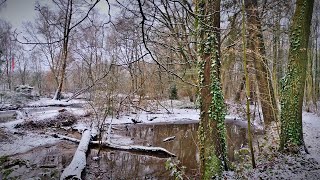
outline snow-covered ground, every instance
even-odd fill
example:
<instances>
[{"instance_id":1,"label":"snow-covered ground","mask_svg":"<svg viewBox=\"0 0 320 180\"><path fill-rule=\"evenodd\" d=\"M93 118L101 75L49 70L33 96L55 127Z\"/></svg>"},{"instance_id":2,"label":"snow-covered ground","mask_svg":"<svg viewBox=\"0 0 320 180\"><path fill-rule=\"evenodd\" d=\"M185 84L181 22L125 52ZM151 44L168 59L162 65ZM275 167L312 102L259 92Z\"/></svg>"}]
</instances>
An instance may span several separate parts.
<instances>
[{"instance_id":1,"label":"snow-covered ground","mask_svg":"<svg viewBox=\"0 0 320 180\"><path fill-rule=\"evenodd\" d=\"M226 179L253 179L251 180L260 179L285 179L300 180L309 179L313 180L320 179L320 143L319 139L320 135L320 118L317 114L311 113L303 112L303 126L304 138L306 146L310 154L305 153L292 155L286 154L281 154L275 149L270 152L256 156L257 168L255 169L247 169L239 166L236 168L240 171L236 173L234 171L225 173Z\"/></svg>"},{"instance_id":2,"label":"snow-covered ground","mask_svg":"<svg viewBox=\"0 0 320 180\"><path fill-rule=\"evenodd\" d=\"M311 113L303 112L303 121L305 142L310 154L305 154L297 156L289 156L278 153L271 155L264 161L258 161L258 168L254 170L245 170L243 173L243 178L256 179L276 179L280 178L291 179L320 179L320 116ZM59 140L43 133L39 134L28 132L20 132L14 127L18 124L24 122L25 120L42 121L55 117L63 109L71 113L80 117L85 115L89 112L83 108L77 106L85 103L85 101L79 100L72 100L68 102L48 99L41 99L37 101L27 103L28 108L25 108L21 111L17 111L19 115L16 120L7 122L0 123L0 131L5 131L10 138L4 141L0 141L0 156L26 152L31 149L38 146L55 143ZM199 110L195 109L193 103L182 101L162 101L159 109L151 112L147 112L139 110L122 115L117 118L107 118L106 123L119 124L125 124L142 123L146 124L157 123L161 124L166 123L174 124L179 123L190 123L199 121ZM81 130L89 127L94 120L92 116L85 121L80 120L72 127ZM245 121L240 120L242 116L235 111L231 111L225 118L230 119L245 123ZM229 173L227 177L231 179L236 177L236 173ZM130 141L130 139L123 139L123 141ZM260 125L258 121L254 125ZM72 105L78 105L74 108ZM117 136L113 138L119 139ZM161 108L162 105L166 108Z\"/></svg>"},{"instance_id":3,"label":"snow-covered ground","mask_svg":"<svg viewBox=\"0 0 320 180\"><path fill-rule=\"evenodd\" d=\"M63 109L77 116L82 116L86 114L86 110L82 108L78 107L72 107L72 105L77 104L83 104L85 101L78 100L74 100L67 102L63 101L59 101L46 98L42 98L37 101L28 102L27 107L21 110L17 110L15 115L16 120L0 123L0 129L5 139L0 140L0 156L17 154L18 153L23 153L35 147L44 145L57 143L59 140L48 135L36 133L23 131L14 127L17 125L31 120L34 121L44 121L54 117L58 115L59 111Z\"/></svg>"},{"instance_id":4,"label":"snow-covered ground","mask_svg":"<svg viewBox=\"0 0 320 180\"><path fill-rule=\"evenodd\" d=\"M66 100L55 100L48 98L40 98L40 100L36 101L32 101L28 103L27 102L27 106L33 107L48 106L69 106L73 104L83 104L87 101L84 100L74 99L67 102Z\"/></svg>"},{"instance_id":5,"label":"snow-covered ground","mask_svg":"<svg viewBox=\"0 0 320 180\"><path fill-rule=\"evenodd\" d=\"M304 138L305 142L310 154L307 156L309 156L315 159L320 163L320 117L317 115L313 113L311 113L303 112L303 122L304 134Z\"/></svg>"},{"instance_id":6,"label":"snow-covered ground","mask_svg":"<svg viewBox=\"0 0 320 180\"><path fill-rule=\"evenodd\" d=\"M20 153L23 153L28 151L36 147L38 147L44 145L53 144L58 142L60 140L47 135L42 135L28 132L26 135L26 133L16 134L8 134L11 136L9 141L5 142L0 142L0 157L3 156L8 156Z\"/></svg>"}]
</instances>

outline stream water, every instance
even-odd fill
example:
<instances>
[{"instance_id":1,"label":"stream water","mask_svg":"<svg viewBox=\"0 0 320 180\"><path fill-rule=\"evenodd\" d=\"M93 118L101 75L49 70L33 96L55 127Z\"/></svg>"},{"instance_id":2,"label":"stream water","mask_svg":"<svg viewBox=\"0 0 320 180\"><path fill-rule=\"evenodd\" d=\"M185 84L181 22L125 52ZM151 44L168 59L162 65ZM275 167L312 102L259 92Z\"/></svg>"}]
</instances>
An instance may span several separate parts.
<instances>
[{"instance_id":1,"label":"stream water","mask_svg":"<svg viewBox=\"0 0 320 180\"><path fill-rule=\"evenodd\" d=\"M197 134L198 124L195 123L191 124L172 124L150 125L136 125L116 126L113 133L121 136L110 140L118 143L123 139L129 140L129 144L137 144L147 146L157 146L162 147L177 155L176 159L180 162L179 167L184 166L186 174L193 179L198 177L199 158L197 144ZM89 165L84 179L167 179L170 177L170 173L165 169L165 163L167 159L151 155L142 154L116 150L105 149L100 152L101 159L97 161L91 159L97 155L98 150L92 149L89 154L88 159ZM232 123L230 120L227 124L228 157L232 162L234 159L234 151L247 144L246 137L246 128L237 124ZM174 140L163 142L164 138L175 136Z\"/></svg>"},{"instance_id":2,"label":"stream water","mask_svg":"<svg viewBox=\"0 0 320 180\"><path fill-rule=\"evenodd\" d=\"M198 175L199 159L197 144L197 135L198 123L180 124L141 124L119 125L114 125L112 129L112 134L111 141L115 143L142 145L147 146L155 146L162 147L178 156L174 159L180 162L179 167L185 166L186 175L192 179L197 179ZM164 158L153 154L149 154L109 149L102 149L100 153L101 158L98 160L93 160L97 155L99 149L91 149L88 153L87 161L88 165L84 174L84 179L170 179L170 172L165 169L165 164L168 158ZM78 146L69 142L60 142L59 144L35 148L25 153L16 155L14 157L28 161L29 165L17 167L12 174L23 174L24 171L28 172L30 178L41 177L40 179L46 179L49 175L53 179L58 178L63 168L71 161L72 155ZM238 121L226 120L228 153L229 160L234 161L234 151L239 149L247 144L246 131L246 126ZM14 116L12 111L0 114L0 124L9 120L8 116ZM165 142L162 140L175 136L173 140Z\"/></svg>"},{"instance_id":3,"label":"stream water","mask_svg":"<svg viewBox=\"0 0 320 180\"><path fill-rule=\"evenodd\" d=\"M0 111L0 123L4 123L10 121L12 121L14 117L14 115L16 111L14 110L10 110L6 111Z\"/></svg>"}]
</instances>

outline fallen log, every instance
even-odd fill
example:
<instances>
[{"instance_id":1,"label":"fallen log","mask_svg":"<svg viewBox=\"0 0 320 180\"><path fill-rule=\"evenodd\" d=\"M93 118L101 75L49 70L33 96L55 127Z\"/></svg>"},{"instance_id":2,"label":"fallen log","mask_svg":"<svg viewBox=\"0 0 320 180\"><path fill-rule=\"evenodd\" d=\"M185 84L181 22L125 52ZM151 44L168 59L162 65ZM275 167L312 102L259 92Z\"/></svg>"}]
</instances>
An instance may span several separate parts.
<instances>
[{"instance_id":1,"label":"fallen log","mask_svg":"<svg viewBox=\"0 0 320 180\"><path fill-rule=\"evenodd\" d=\"M105 147L122 150L132 151L145 152L154 153L158 153L170 156L171 157L176 157L176 155L161 147L151 147L147 146L133 145L120 145L108 142L102 142L101 145L101 147ZM98 145L100 143L97 141L91 141L91 145L92 144Z\"/></svg>"},{"instance_id":2,"label":"fallen log","mask_svg":"<svg viewBox=\"0 0 320 180\"><path fill-rule=\"evenodd\" d=\"M75 153L71 162L64 170L60 178L60 180L71 179L81 179L81 174L84 169L86 165L86 152L87 152L91 137L91 130L87 129L85 129L82 134L82 136L81 140L77 140L79 143L79 145ZM71 138L74 139L71 141L75 141L75 138ZM64 139L68 139L69 141L69 137Z\"/></svg>"},{"instance_id":3,"label":"fallen log","mask_svg":"<svg viewBox=\"0 0 320 180\"><path fill-rule=\"evenodd\" d=\"M130 151L142 152L149 153L157 153L165 155L171 157L175 157L177 156L164 148L160 147L152 147L136 145L122 145L116 144L109 142L90 141L91 146L92 145L96 145L105 148L109 148L121 150ZM77 143L81 142L78 139L62 135L56 134L52 134L53 137L58 138L65 140L71 141Z\"/></svg>"},{"instance_id":4,"label":"fallen log","mask_svg":"<svg viewBox=\"0 0 320 180\"><path fill-rule=\"evenodd\" d=\"M175 139L175 136L170 136L172 137L168 137L164 139L163 138L163 142L171 141Z\"/></svg>"}]
</instances>

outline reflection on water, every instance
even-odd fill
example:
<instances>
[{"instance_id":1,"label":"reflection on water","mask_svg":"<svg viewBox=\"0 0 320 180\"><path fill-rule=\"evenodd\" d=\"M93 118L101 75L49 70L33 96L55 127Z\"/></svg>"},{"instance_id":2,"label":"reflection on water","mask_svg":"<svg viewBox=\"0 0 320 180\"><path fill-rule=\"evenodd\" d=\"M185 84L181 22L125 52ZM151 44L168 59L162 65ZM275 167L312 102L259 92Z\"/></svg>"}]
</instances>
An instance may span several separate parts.
<instances>
[{"instance_id":1,"label":"reflection on water","mask_svg":"<svg viewBox=\"0 0 320 180\"><path fill-rule=\"evenodd\" d=\"M0 178L5 176L1 173L5 173L11 172L8 177L3 179L17 179L21 180L30 179L37 179L41 180L54 179L59 179L62 171L71 161L73 157L74 153L77 148L77 144L67 141L63 141L56 144L49 144L37 147L24 153L17 154L10 157L8 162L4 163L3 169L0 168Z\"/></svg>"},{"instance_id":2,"label":"reflection on water","mask_svg":"<svg viewBox=\"0 0 320 180\"><path fill-rule=\"evenodd\" d=\"M15 120L14 115L16 111L11 110L9 111L0 111L0 123L3 123L14 120L14 118Z\"/></svg>"},{"instance_id":3,"label":"reflection on water","mask_svg":"<svg viewBox=\"0 0 320 180\"><path fill-rule=\"evenodd\" d=\"M227 121L226 125L227 133L227 139L228 155L228 159L231 161L235 161L234 154L235 151L238 150L248 144L246 135L247 133L247 131L246 126L241 126L236 124L231 121Z\"/></svg>"},{"instance_id":4,"label":"reflection on water","mask_svg":"<svg viewBox=\"0 0 320 180\"><path fill-rule=\"evenodd\" d=\"M198 170L199 156L197 146L197 134L198 124L163 124L159 125L122 125L115 126L113 133L121 136L126 138L119 138L119 136L111 140L115 143L121 143L121 139L128 139L132 140L125 143L140 145L151 146L157 146L162 147L176 154L178 159L182 165L186 167L186 172L189 177L196 178ZM154 156L123 151L106 149L101 152L102 158L98 161L90 160L97 154L97 150L92 149L88 158L89 164L86 175L86 179L139 179L169 179L169 173L165 168L166 158L161 158ZM234 161L234 151L247 144L246 137L246 128L242 126L237 125L231 121L227 121L227 133L228 155L230 160ZM176 136L174 140L166 142L163 142L164 139L171 136Z\"/></svg>"},{"instance_id":5,"label":"reflection on water","mask_svg":"<svg viewBox=\"0 0 320 180\"><path fill-rule=\"evenodd\" d=\"M147 179L151 178L164 179L168 179L169 176L167 171L165 170L164 166L166 159L145 155L127 152L126 151L110 150L106 150L101 153L102 158L98 161L94 161L88 158L89 165L86 170L87 171L85 179ZM91 150L89 158L93 155L97 153L97 150Z\"/></svg>"}]
</instances>

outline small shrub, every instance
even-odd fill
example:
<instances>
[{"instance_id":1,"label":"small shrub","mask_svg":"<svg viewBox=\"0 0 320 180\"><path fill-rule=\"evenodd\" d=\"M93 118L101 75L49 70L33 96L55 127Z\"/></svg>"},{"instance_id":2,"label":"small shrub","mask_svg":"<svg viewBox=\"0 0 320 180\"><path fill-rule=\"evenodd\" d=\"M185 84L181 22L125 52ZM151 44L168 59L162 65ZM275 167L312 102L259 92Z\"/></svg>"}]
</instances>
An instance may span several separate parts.
<instances>
[{"instance_id":1,"label":"small shrub","mask_svg":"<svg viewBox=\"0 0 320 180\"><path fill-rule=\"evenodd\" d=\"M178 99L178 91L176 85L172 85L169 90L169 98L170 100L174 100Z\"/></svg>"},{"instance_id":2,"label":"small shrub","mask_svg":"<svg viewBox=\"0 0 320 180\"><path fill-rule=\"evenodd\" d=\"M170 158L166 161L165 166L166 170L170 171L171 172L170 175L174 177L175 180L181 180L185 179L182 177L185 176L185 168L184 166L180 167L179 168L180 161L176 161L176 162Z\"/></svg>"}]
</instances>

